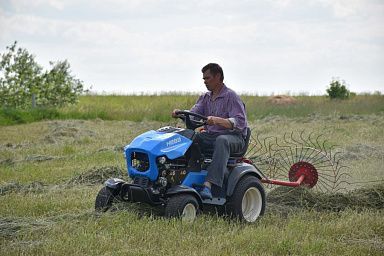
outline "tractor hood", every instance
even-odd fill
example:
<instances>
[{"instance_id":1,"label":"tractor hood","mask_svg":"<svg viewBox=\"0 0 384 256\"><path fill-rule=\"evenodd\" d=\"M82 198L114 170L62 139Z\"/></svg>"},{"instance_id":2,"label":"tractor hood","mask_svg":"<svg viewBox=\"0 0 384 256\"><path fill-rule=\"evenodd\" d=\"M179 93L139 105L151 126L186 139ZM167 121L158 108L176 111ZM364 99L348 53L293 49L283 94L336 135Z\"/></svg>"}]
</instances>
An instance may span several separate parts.
<instances>
[{"instance_id":1,"label":"tractor hood","mask_svg":"<svg viewBox=\"0 0 384 256\"><path fill-rule=\"evenodd\" d=\"M164 155L170 159L174 159L183 156L193 142L191 140L177 133L169 132L171 133L162 132L151 130L140 135L133 140L130 144L125 147L125 152L130 151L130 152L137 151L146 152L151 155L158 156Z\"/></svg>"}]
</instances>

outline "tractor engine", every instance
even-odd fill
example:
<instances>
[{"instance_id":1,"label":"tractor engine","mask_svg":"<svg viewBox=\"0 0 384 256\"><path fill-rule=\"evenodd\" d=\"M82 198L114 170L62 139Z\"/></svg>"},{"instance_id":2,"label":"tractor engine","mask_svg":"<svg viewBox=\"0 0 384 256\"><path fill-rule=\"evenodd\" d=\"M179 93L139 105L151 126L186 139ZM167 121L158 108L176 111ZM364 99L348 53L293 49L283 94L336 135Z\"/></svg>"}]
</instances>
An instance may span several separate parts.
<instances>
[{"instance_id":1,"label":"tractor engine","mask_svg":"<svg viewBox=\"0 0 384 256\"><path fill-rule=\"evenodd\" d=\"M165 179L168 187L172 185L177 185L181 184L185 177L187 173L187 170L188 162L185 156L181 157L172 160L165 158L167 157L161 156L163 157L158 157L157 166L159 173L159 179L160 181Z\"/></svg>"}]
</instances>

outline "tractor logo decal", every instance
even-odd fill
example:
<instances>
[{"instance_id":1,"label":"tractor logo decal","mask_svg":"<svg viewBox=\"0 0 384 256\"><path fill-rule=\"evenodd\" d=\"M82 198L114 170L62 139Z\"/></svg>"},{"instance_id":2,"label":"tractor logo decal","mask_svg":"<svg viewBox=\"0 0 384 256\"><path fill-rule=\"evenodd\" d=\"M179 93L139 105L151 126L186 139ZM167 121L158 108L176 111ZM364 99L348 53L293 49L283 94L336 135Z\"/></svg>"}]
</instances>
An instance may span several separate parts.
<instances>
[{"instance_id":1,"label":"tractor logo decal","mask_svg":"<svg viewBox=\"0 0 384 256\"><path fill-rule=\"evenodd\" d=\"M178 143L181 142L181 138L179 137L174 139L167 141L169 142L166 142L167 147L173 146L173 145Z\"/></svg>"}]
</instances>

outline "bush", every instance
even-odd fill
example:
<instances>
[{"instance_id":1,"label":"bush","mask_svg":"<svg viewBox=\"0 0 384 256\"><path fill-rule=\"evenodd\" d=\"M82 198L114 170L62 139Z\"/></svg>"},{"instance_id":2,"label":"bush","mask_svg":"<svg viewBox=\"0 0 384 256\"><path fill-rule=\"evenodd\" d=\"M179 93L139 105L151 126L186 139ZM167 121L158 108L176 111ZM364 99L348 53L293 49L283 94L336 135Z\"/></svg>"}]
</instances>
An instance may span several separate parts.
<instances>
[{"instance_id":1,"label":"bush","mask_svg":"<svg viewBox=\"0 0 384 256\"><path fill-rule=\"evenodd\" d=\"M333 79L330 84L330 87L326 90L328 94L328 96L332 99L348 99L350 95L350 91L346 88L345 82L341 83L340 81Z\"/></svg>"},{"instance_id":2,"label":"bush","mask_svg":"<svg viewBox=\"0 0 384 256\"><path fill-rule=\"evenodd\" d=\"M31 107L32 105L40 107L59 107L71 104L76 103L79 95L83 92L83 83L71 75L69 63L66 61L50 62L51 70L43 72L42 67L34 60L34 56L25 49L17 48L17 41L14 44L6 48L8 51L1 55L0 66L0 102L3 107L26 109ZM35 99L33 103L32 96Z\"/></svg>"}]
</instances>

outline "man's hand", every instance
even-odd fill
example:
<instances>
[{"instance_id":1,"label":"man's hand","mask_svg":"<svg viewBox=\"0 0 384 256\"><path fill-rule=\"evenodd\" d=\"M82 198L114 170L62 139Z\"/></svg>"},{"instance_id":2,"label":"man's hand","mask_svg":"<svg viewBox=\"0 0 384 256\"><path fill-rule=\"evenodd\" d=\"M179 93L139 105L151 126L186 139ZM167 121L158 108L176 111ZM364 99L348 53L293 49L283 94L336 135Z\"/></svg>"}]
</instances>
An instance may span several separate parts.
<instances>
[{"instance_id":1,"label":"man's hand","mask_svg":"<svg viewBox=\"0 0 384 256\"><path fill-rule=\"evenodd\" d=\"M175 113L181 110L179 109L174 109L171 115L173 118L177 118L180 116Z\"/></svg>"},{"instance_id":2,"label":"man's hand","mask_svg":"<svg viewBox=\"0 0 384 256\"><path fill-rule=\"evenodd\" d=\"M206 120L207 125L215 125L216 124L215 121L217 117L213 116L208 116L207 118L207 122Z\"/></svg>"}]
</instances>

